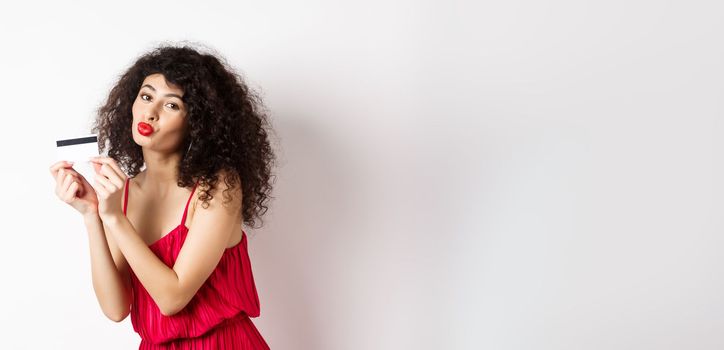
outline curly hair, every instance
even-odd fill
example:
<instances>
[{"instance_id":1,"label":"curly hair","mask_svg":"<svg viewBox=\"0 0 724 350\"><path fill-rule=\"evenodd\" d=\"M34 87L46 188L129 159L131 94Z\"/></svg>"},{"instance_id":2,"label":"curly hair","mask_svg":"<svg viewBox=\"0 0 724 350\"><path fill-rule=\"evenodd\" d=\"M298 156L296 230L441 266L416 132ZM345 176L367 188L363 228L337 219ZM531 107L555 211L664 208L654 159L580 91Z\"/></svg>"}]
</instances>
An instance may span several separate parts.
<instances>
[{"instance_id":1,"label":"curly hair","mask_svg":"<svg viewBox=\"0 0 724 350\"><path fill-rule=\"evenodd\" d=\"M141 146L133 141L131 126L133 122L132 107L145 77L160 72L169 83L179 86L184 92L182 100L187 107L188 133L181 146L183 153L179 163L177 184L181 187L191 187L197 179L199 183L199 198L207 209L221 172L225 175L226 192L234 189L237 182L241 181L243 222L253 227L268 209L266 203L271 196L272 184L272 167L276 160L265 127L271 129L261 98L247 86L242 77L218 54L203 53L186 45L162 44L139 57L119 78L111 90L106 100L98 109L90 132L97 133L100 152L108 148L108 156L116 160L129 177L133 177L139 173L144 162Z\"/></svg>"}]
</instances>

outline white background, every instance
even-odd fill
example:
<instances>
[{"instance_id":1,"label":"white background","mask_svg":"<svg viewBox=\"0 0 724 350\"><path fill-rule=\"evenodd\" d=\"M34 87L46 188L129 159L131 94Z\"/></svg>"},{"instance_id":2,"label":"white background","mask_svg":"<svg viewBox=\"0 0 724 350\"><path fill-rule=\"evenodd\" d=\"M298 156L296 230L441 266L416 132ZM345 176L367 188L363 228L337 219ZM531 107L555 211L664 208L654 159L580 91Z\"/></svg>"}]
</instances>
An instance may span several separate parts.
<instances>
[{"instance_id":1,"label":"white background","mask_svg":"<svg viewBox=\"0 0 724 350\"><path fill-rule=\"evenodd\" d=\"M2 121L0 132L3 234L0 239L0 335L3 349L134 349L140 340L129 319L117 324L103 317L92 289L87 236L80 216L54 196L49 167L54 161L55 139L87 134L92 116L121 72L139 55L164 40L200 42L220 51L261 94L272 114L280 163L272 206L261 229L248 230L251 259L261 303L261 316L252 320L273 349L724 349L724 315L723 158L724 26L721 3L713 1L385 1L370 1L156 2L13 2L0 6L0 97Z\"/></svg>"}]
</instances>

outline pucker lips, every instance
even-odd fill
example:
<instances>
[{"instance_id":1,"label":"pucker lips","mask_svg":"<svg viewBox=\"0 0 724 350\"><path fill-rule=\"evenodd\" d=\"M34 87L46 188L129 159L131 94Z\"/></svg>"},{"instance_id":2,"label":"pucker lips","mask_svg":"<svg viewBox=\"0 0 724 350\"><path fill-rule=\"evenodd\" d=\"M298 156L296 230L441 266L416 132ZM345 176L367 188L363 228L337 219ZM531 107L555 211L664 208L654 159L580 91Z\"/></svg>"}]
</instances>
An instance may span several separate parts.
<instances>
[{"instance_id":1,"label":"pucker lips","mask_svg":"<svg viewBox=\"0 0 724 350\"><path fill-rule=\"evenodd\" d=\"M137 126L137 129L140 134L144 136L148 136L152 134L154 131L153 126L147 123L143 122L139 122Z\"/></svg>"}]
</instances>

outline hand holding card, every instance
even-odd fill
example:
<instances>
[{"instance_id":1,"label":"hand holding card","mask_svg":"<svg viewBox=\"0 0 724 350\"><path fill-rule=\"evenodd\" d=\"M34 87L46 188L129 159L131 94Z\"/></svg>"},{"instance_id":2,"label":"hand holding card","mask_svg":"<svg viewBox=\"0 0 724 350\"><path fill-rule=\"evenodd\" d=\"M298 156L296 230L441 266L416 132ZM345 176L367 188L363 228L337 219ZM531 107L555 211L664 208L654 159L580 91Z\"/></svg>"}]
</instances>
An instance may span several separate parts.
<instances>
[{"instance_id":1,"label":"hand holding card","mask_svg":"<svg viewBox=\"0 0 724 350\"><path fill-rule=\"evenodd\" d=\"M67 139L63 139L56 141L56 152L58 161L50 169L51 175L55 177L56 183L56 195L64 202L68 204L83 214L88 214L97 213L98 202L97 195L92 185L94 173L92 165L88 160L89 156L98 156L97 140L95 135L83 137Z\"/></svg>"},{"instance_id":2,"label":"hand holding card","mask_svg":"<svg viewBox=\"0 0 724 350\"><path fill-rule=\"evenodd\" d=\"M98 196L98 212L103 220L121 217L124 215L121 208L121 197L127 177L118 164L113 158L107 157L93 157L91 160L95 173L93 177L94 181L94 187Z\"/></svg>"},{"instance_id":3,"label":"hand holding card","mask_svg":"<svg viewBox=\"0 0 724 350\"><path fill-rule=\"evenodd\" d=\"M98 200L96 192L91 185L87 182L85 178L74 170L71 163L64 161L58 161L50 167L50 173L55 179L56 184L55 191L57 197L84 215L94 214L98 214Z\"/></svg>"}]
</instances>

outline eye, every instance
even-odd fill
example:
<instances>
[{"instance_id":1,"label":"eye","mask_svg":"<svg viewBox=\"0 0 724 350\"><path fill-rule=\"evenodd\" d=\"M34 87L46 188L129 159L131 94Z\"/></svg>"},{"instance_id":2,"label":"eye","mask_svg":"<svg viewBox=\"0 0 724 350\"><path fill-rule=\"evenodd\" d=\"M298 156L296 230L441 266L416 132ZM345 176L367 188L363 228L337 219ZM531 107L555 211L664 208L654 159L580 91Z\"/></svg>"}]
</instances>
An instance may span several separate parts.
<instances>
[{"instance_id":1,"label":"eye","mask_svg":"<svg viewBox=\"0 0 724 350\"><path fill-rule=\"evenodd\" d=\"M141 99L145 101L149 101L146 99L145 98L145 97L149 97L150 100L150 96L142 93L140 96Z\"/></svg>"},{"instance_id":2,"label":"eye","mask_svg":"<svg viewBox=\"0 0 724 350\"><path fill-rule=\"evenodd\" d=\"M167 106L171 106L172 109L177 110L180 108L175 104L173 103L169 103L168 105L167 103Z\"/></svg>"}]
</instances>

